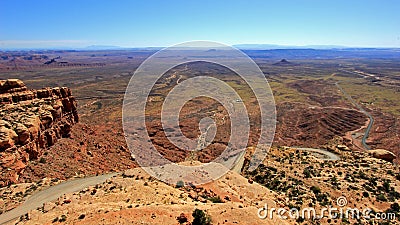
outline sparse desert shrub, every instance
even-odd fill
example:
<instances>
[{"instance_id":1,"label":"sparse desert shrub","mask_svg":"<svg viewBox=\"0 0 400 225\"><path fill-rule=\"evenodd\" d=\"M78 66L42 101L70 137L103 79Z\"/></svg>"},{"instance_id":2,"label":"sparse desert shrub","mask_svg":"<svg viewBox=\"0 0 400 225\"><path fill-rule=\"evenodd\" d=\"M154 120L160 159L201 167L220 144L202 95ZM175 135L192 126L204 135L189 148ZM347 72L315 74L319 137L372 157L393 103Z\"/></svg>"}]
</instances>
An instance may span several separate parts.
<instances>
[{"instance_id":1,"label":"sparse desert shrub","mask_svg":"<svg viewBox=\"0 0 400 225\"><path fill-rule=\"evenodd\" d=\"M39 163L45 164L46 163L46 159L42 157L39 159Z\"/></svg>"},{"instance_id":2,"label":"sparse desert shrub","mask_svg":"<svg viewBox=\"0 0 400 225\"><path fill-rule=\"evenodd\" d=\"M342 218L342 223L345 224L350 224L349 220L345 217Z\"/></svg>"},{"instance_id":3,"label":"sparse desert shrub","mask_svg":"<svg viewBox=\"0 0 400 225\"><path fill-rule=\"evenodd\" d=\"M177 217L177 220L179 224L183 224L187 222L188 222L188 220L187 216L183 213L181 213L180 216Z\"/></svg>"},{"instance_id":4,"label":"sparse desert shrub","mask_svg":"<svg viewBox=\"0 0 400 225\"><path fill-rule=\"evenodd\" d=\"M350 189L355 190L359 190L359 188L355 186L350 185Z\"/></svg>"},{"instance_id":5,"label":"sparse desert shrub","mask_svg":"<svg viewBox=\"0 0 400 225\"><path fill-rule=\"evenodd\" d=\"M277 173L278 169L270 166L267 166L267 170L268 169L274 173Z\"/></svg>"},{"instance_id":6,"label":"sparse desert shrub","mask_svg":"<svg viewBox=\"0 0 400 225\"><path fill-rule=\"evenodd\" d=\"M184 187L184 182L181 180L176 183L176 188L180 188Z\"/></svg>"},{"instance_id":7,"label":"sparse desert shrub","mask_svg":"<svg viewBox=\"0 0 400 225\"><path fill-rule=\"evenodd\" d=\"M395 212L399 212L400 210L400 208L399 203L393 203L392 205L391 203L390 209L391 209Z\"/></svg>"},{"instance_id":8,"label":"sparse desert shrub","mask_svg":"<svg viewBox=\"0 0 400 225\"><path fill-rule=\"evenodd\" d=\"M58 218L58 222L65 222L67 218L67 216L65 215L61 215L59 219Z\"/></svg>"},{"instance_id":9,"label":"sparse desert shrub","mask_svg":"<svg viewBox=\"0 0 400 225\"><path fill-rule=\"evenodd\" d=\"M400 198L400 193L394 190L394 187L391 187L391 189L388 194L389 196L390 201L394 201Z\"/></svg>"},{"instance_id":10,"label":"sparse desert shrub","mask_svg":"<svg viewBox=\"0 0 400 225\"><path fill-rule=\"evenodd\" d=\"M383 184L383 188L385 192L389 192L390 190L390 182L386 180Z\"/></svg>"},{"instance_id":11,"label":"sparse desert shrub","mask_svg":"<svg viewBox=\"0 0 400 225\"><path fill-rule=\"evenodd\" d=\"M211 197L207 199L209 200L213 203L223 203L222 199L218 196L214 197Z\"/></svg>"},{"instance_id":12,"label":"sparse desert shrub","mask_svg":"<svg viewBox=\"0 0 400 225\"><path fill-rule=\"evenodd\" d=\"M316 186L312 186L311 189L312 192L317 195L318 194L322 191L321 190L320 188Z\"/></svg>"},{"instance_id":13,"label":"sparse desert shrub","mask_svg":"<svg viewBox=\"0 0 400 225\"><path fill-rule=\"evenodd\" d=\"M325 193L320 193L316 195L317 201L321 204L319 205L325 206L329 204L328 197L329 196Z\"/></svg>"},{"instance_id":14,"label":"sparse desert shrub","mask_svg":"<svg viewBox=\"0 0 400 225\"><path fill-rule=\"evenodd\" d=\"M304 177L307 178L311 178L312 177L311 174L310 170L306 168L303 170Z\"/></svg>"},{"instance_id":15,"label":"sparse desert shrub","mask_svg":"<svg viewBox=\"0 0 400 225\"><path fill-rule=\"evenodd\" d=\"M357 178L364 179L364 180L368 180L369 179L367 175L362 171L360 170L357 175Z\"/></svg>"},{"instance_id":16,"label":"sparse desert shrub","mask_svg":"<svg viewBox=\"0 0 400 225\"><path fill-rule=\"evenodd\" d=\"M195 209L192 214L192 215L194 218L192 224L193 225L211 225L211 220L210 216L207 215L204 211L199 209Z\"/></svg>"},{"instance_id":17,"label":"sparse desert shrub","mask_svg":"<svg viewBox=\"0 0 400 225\"><path fill-rule=\"evenodd\" d=\"M300 210L301 207L297 205L295 205L291 203L290 202L288 206L290 210L291 209L295 209Z\"/></svg>"},{"instance_id":18,"label":"sparse desert shrub","mask_svg":"<svg viewBox=\"0 0 400 225\"><path fill-rule=\"evenodd\" d=\"M337 186L339 185L338 180L336 176L332 176L334 177L331 177L330 181L333 186ZM337 188L339 187L335 187Z\"/></svg>"},{"instance_id":19,"label":"sparse desert shrub","mask_svg":"<svg viewBox=\"0 0 400 225\"><path fill-rule=\"evenodd\" d=\"M305 221L306 220L302 217L298 217L296 220L297 223L301 223Z\"/></svg>"},{"instance_id":20,"label":"sparse desert shrub","mask_svg":"<svg viewBox=\"0 0 400 225\"><path fill-rule=\"evenodd\" d=\"M386 201L387 200L384 195L385 194L380 193L382 194L379 194L376 198L377 200L382 201Z\"/></svg>"}]
</instances>

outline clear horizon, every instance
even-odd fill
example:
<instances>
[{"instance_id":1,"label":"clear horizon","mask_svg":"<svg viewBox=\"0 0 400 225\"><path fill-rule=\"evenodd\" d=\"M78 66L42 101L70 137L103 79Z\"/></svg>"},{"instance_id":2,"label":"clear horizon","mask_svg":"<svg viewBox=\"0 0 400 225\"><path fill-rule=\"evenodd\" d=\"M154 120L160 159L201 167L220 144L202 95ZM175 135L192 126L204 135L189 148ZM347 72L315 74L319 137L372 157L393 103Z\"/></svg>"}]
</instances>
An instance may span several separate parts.
<instances>
[{"instance_id":1,"label":"clear horizon","mask_svg":"<svg viewBox=\"0 0 400 225\"><path fill-rule=\"evenodd\" d=\"M99 2L94 0L80 1L43 1L1 0L0 5L2 12L0 16L0 49L22 49L81 48L94 45L118 46L127 48L164 47L191 40L210 40L230 45L251 44L267 44L289 46L330 45L352 47L367 47L400 48L400 2L394 0L380 1L376 0L330 1L302 0L289 2L275 1L244 1L214 2L209 0L200 2L170 1L166 2L157 0L143 2L127 1L110 2L112 1Z\"/></svg>"},{"instance_id":2,"label":"clear horizon","mask_svg":"<svg viewBox=\"0 0 400 225\"><path fill-rule=\"evenodd\" d=\"M331 45L302 45L304 46L296 45L288 45L266 44L237 44L229 45L239 49L246 50L273 50L278 49L282 50L305 49L325 50L344 49L400 49L400 47L384 46L353 46ZM161 49L169 47L170 46L124 46L102 45L93 45L77 47L71 46L58 46L56 45L52 46L34 47L36 46L18 47L2 47L1 44L2 42L0 40L0 51L22 51L59 50L93 51L110 50L121 50L140 49L144 50ZM255 46L247 46L247 45L257 45ZM246 45L246 46L241 48L242 45ZM266 47L261 46L265 45Z\"/></svg>"}]
</instances>

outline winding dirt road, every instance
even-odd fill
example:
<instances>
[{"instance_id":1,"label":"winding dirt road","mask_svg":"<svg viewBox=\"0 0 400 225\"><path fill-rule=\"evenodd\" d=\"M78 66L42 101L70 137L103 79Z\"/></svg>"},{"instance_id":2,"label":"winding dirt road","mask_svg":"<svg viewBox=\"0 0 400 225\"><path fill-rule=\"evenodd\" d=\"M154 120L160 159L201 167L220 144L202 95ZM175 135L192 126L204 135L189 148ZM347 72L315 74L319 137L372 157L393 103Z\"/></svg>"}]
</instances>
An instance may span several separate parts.
<instances>
[{"instance_id":1,"label":"winding dirt road","mask_svg":"<svg viewBox=\"0 0 400 225\"><path fill-rule=\"evenodd\" d=\"M296 149L302 151L312 152L324 155L327 157L322 159L328 161L333 161L340 160L340 157L337 155L333 153L323 149L308 148L298 147L292 147L290 148Z\"/></svg>"},{"instance_id":2,"label":"winding dirt road","mask_svg":"<svg viewBox=\"0 0 400 225\"><path fill-rule=\"evenodd\" d=\"M0 224L6 223L11 221L27 213L32 210L42 207L43 203L53 201L65 194L79 191L87 187L95 185L101 183L110 178L118 174L119 173L110 173L97 176L88 177L75 179L66 181L50 187L35 193L27 199L24 203L17 207L11 210L0 215Z\"/></svg>"},{"instance_id":3,"label":"winding dirt road","mask_svg":"<svg viewBox=\"0 0 400 225\"><path fill-rule=\"evenodd\" d=\"M362 144L366 150L370 150L371 148L367 145L366 141L369 135L369 133L371 129L374 122L374 119L371 114L370 114L355 101L351 96L347 94L339 84L339 82L336 82L335 84L338 88L349 101L361 112L366 115L369 119L369 123L366 129L362 139Z\"/></svg>"}]
</instances>

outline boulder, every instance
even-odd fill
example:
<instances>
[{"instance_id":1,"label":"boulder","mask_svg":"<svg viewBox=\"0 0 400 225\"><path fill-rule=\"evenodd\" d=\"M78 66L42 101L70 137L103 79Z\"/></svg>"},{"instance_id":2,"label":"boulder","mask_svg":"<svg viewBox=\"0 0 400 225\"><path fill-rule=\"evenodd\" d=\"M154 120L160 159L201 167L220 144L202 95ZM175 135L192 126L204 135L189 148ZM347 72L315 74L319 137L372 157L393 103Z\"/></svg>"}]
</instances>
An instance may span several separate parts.
<instances>
[{"instance_id":1,"label":"boulder","mask_svg":"<svg viewBox=\"0 0 400 225\"><path fill-rule=\"evenodd\" d=\"M21 80L17 79L10 79L6 80L1 80L0 83L0 94L7 93L11 93L20 91L24 91L27 89L25 85Z\"/></svg>"},{"instance_id":2,"label":"boulder","mask_svg":"<svg viewBox=\"0 0 400 225\"><path fill-rule=\"evenodd\" d=\"M123 172L123 177L126 177L131 178L135 177L136 173L134 169L129 169Z\"/></svg>"},{"instance_id":3,"label":"boulder","mask_svg":"<svg viewBox=\"0 0 400 225\"><path fill-rule=\"evenodd\" d=\"M16 141L17 139L18 141L18 136L13 129L9 128L10 127L0 125L0 151L3 151L7 149L8 148L13 147Z\"/></svg>"},{"instance_id":4,"label":"boulder","mask_svg":"<svg viewBox=\"0 0 400 225\"><path fill-rule=\"evenodd\" d=\"M37 97L40 99L43 98L47 98L51 96L50 90L48 89L40 89L42 90L37 90L36 93L37 93Z\"/></svg>"},{"instance_id":5,"label":"boulder","mask_svg":"<svg viewBox=\"0 0 400 225\"><path fill-rule=\"evenodd\" d=\"M11 128L11 124L7 121L4 120L0 120L0 127L2 127Z\"/></svg>"},{"instance_id":6,"label":"boulder","mask_svg":"<svg viewBox=\"0 0 400 225\"><path fill-rule=\"evenodd\" d=\"M342 145L340 144L336 146L338 147L337 148L340 150L345 151L349 151L350 150L346 145Z\"/></svg>"},{"instance_id":7,"label":"boulder","mask_svg":"<svg viewBox=\"0 0 400 225\"><path fill-rule=\"evenodd\" d=\"M47 146L51 146L54 145L54 144L57 140L56 132L53 130L46 130L44 135L47 143L46 142Z\"/></svg>"},{"instance_id":8,"label":"boulder","mask_svg":"<svg viewBox=\"0 0 400 225\"><path fill-rule=\"evenodd\" d=\"M10 89L13 88L18 88L25 87L25 85L21 80L17 79L8 79L5 83L5 85L9 87Z\"/></svg>"},{"instance_id":9,"label":"boulder","mask_svg":"<svg viewBox=\"0 0 400 225\"><path fill-rule=\"evenodd\" d=\"M2 89L7 81L8 80L0 80L0 89Z\"/></svg>"},{"instance_id":10,"label":"boulder","mask_svg":"<svg viewBox=\"0 0 400 225\"><path fill-rule=\"evenodd\" d=\"M376 150L371 150L369 151L372 156L378 159L381 159L389 162L393 162L393 161L396 157L397 156L393 153L387 150L383 149L374 149Z\"/></svg>"},{"instance_id":11,"label":"boulder","mask_svg":"<svg viewBox=\"0 0 400 225\"><path fill-rule=\"evenodd\" d=\"M12 103L13 99L12 101L12 94L8 93L4 93L6 94L1 94L0 97L0 103L8 103L6 104Z\"/></svg>"},{"instance_id":12,"label":"boulder","mask_svg":"<svg viewBox=\"0 0 400 225\"><path fill-rule=\"evenodd\" d=\"M14 130L18 136L18 142L22 144L26 144L29 141L30 137L30 133L28 128L24 125L20 123L17 123L13 126L15 126Z\"/></svg>"},{"instance_id":13,"label":"boulder","mask_svg":"<svg viewBox=\"0 0 400 225\"><path fill-rule=\"evenodd\" d=\"M32 135L35 140L38 136L38 135L40 128L41 122L39 117L35 115L29 115L23 119L23 123L25 127L27 127L29 131Z\"/></svg>"},{"instance_id":14,"label":"boulder","mask_svg":"<svg viewBox=\"0 0 400 225\"><path fill-rule=\"evenodd\" d=\"M58 97L62 97L61 93L60 92L60 88L58 87L54 87L56 88L52 88L52 94L58 96Z\"/></svg>"},{"instance_id":15,"label":"boulder","mask_svg":"<svg viewBox=\"0 0 400 225\"><path fill-rule=\"evenodd\" d=\"M40 115L41 123L47 128L51 126L54 120L52 113L50 111L44 110L46 111L40 111ZM53 110L53 109L54 108L50 109Z\"/></svg>"}]
</instances>

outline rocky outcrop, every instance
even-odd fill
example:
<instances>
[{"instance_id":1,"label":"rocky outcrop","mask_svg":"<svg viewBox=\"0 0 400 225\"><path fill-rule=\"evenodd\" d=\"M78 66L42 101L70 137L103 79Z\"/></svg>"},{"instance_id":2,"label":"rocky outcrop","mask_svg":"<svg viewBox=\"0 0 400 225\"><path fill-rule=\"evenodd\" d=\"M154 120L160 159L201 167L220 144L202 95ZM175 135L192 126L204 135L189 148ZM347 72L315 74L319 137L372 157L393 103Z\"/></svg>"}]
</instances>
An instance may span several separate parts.
<instances>
[{"instance_id":1,"label":"rocky outcrop","mask_svg":"<svg viewBox=\"0 0 400 225\"><path fill-rule=\"evenodd\" d=\"M370 150L369 153L375 158L381 159L389 162L393 162L394 159L396 159L396 155L393 153L387 150L383 149L376 149L374 150Z\"/></svg>"},{"instance_id":2,"label":"rocky outcrop","mask_svg":"<svg viewBox=\"0 0 400 225\"><path fill-rule=\"evenodd\" d=\"M278 66L287 66L296 65L294 63L290 62L285 59L282 59L282 60L278 62L273 64L273 65Z\"/></svg>"},{"instance_id":3,"label":"rocky outcrop","mask_svg":"<svg viewBox=\"0 0 400 225\"><path fill-rule=\"evenodd\" d=\"M19 174L24 170L29 160L38 159L42 154L44 149L53 145L59 139L63 137L68 137L71 130L71 126L78 121L78 117L75 100L71 93L71 91L68 87L45 88L38 90L29 90L21 80L15 79L8 80L0 80L0 157L1 175L0 186L2 186L17 182Z\"/></svg>"}]
</instances>

